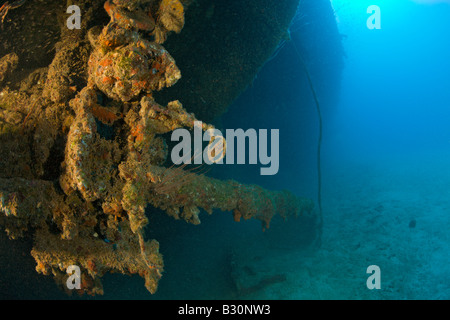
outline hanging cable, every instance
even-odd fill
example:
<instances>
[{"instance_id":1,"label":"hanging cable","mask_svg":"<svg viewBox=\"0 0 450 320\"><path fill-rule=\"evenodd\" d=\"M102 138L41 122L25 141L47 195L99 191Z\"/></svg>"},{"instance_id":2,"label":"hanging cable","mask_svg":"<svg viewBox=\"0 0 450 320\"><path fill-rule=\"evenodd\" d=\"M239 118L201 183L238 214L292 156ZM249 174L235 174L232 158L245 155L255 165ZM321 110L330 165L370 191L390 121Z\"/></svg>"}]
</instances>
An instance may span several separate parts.
<instances>
[{"instance_id":1,"label":"hanging cable","mask_svg":"<svg viewBox=\"0 0 450 320\"><path fill-rule=\"evenodd\" d=\"M319 134L317 148L317 171L318 183L317 198L319 210L318 235L316 240L316 244L319 248L321 246L323 226L323 215L322 211L321 190L322 189L321 184L322 179L321 174L321 155L322 133L323 127L321 110L318 98L315 90L313 84L309 71L293 39L291 42L302 65L306 75L308 82L310 88L314 99L318 116L319 124Z\"/></svg>"}]
</instances>

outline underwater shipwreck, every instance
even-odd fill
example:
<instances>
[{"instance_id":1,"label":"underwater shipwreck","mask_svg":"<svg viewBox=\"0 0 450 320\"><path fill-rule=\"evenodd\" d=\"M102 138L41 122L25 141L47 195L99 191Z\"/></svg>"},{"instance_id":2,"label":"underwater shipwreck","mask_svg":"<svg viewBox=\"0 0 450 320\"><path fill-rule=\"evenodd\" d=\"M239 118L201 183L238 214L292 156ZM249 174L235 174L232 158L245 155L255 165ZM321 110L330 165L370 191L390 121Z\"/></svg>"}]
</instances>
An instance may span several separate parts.
<instances>
[{"instance_id":1,"label":"underwater shipwreck","mask_svg":"<svg viewBox=\"0 0 450 320\"><path fill-rule=\"evenodd\" d=\"M147 290L154 294L164 273L164 263L157 239L147 239L145 232L150 208L159 208L175 219L181 219L191 224L201 224L201 214L231 214L236 222L248 219L260 220L264 229L268 227L275 214L287 219L298 217L308 220L312 228L318 228L318 210L313 199L299 197L287 190L274 191L232 180L219 180L186 166L170 163L168 134L179 128L193 129L194 121L203 121L203 130L215 128L215 121L251 82L264 63L274 54L280 42L289 40L289 26L299 9L312 16L318 1L271 0L251 1L164 0L22 1L3 2L0 38L0 225L12 242L23 237L32 241L31 255L35 260L37 273L51 275L64 289L69 276L67 269L74 265L81 269L81 287L74 290L82 294L104 294L101 279L106 273L137 274L144 278ZM81 27L69 29L67 7L75 5L81 9ZM252 27L236 29L236 21L242 21ZM333 81L338 76L325 72ZM326 98L332 100L334 92Z\"/></svg>"}]
</instances>

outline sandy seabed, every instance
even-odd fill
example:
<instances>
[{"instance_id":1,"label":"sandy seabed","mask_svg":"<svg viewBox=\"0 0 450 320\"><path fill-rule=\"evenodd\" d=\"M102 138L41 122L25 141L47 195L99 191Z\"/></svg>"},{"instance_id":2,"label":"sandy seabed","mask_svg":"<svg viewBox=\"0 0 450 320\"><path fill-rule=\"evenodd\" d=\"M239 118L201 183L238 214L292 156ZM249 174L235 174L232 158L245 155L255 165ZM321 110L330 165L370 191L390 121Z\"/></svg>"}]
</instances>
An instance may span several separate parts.
<instances>
[{"instance_id":1,"label":"sandy seabed","mask_svg":"<svg viewBox=\"0 0 450 320\"><path fill-rule=\"evenodd\" d=\"M280 249L273 243L266 246L257 245L243 248L236 254L237 282L256 290L245 291L241 298L254 299L450 299L450 237L448 231L450 227L450 173L448 166L450 154L427 153L365 161L356 160L324 166L323 203L324 225L322 246L318 249L313 248L298 250L292 248ZM366 269L371 265L377 265L380 269L381 289L368 290L366 283L369 276ZM254 284L264 284L264 279L276 279L271 284L269 280L262 287Z\"/></svg>"}]
</instances>

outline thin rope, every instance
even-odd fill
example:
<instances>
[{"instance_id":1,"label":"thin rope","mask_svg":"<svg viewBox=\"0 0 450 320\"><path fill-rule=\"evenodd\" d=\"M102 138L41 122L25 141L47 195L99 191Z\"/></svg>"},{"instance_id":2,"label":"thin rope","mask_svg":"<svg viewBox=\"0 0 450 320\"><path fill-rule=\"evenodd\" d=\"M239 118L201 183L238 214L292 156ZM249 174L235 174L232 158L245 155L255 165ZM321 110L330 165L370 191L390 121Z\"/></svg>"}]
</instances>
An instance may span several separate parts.
<instances>
[{"instance_id":1,"label":"thin rope","mask_svg":"<svg viewBox=\"0 0 450 320\"><path fill-rule=\"evenodd\" d=\"M320 106L318 98L315 90L313 84L309 71L293 39L292 43L300 61L303 67L311 90L315 103L319 121L319 135L317 147L317 165L318 187L318 191L317 197L319 209L319 213L318 236L316 240L317 247L321 247L323 228L323 215L322 208L321 191L322 187L321 162L321 154L322 136L323 126L322 115Z\"/></svg>"}]
</instances>

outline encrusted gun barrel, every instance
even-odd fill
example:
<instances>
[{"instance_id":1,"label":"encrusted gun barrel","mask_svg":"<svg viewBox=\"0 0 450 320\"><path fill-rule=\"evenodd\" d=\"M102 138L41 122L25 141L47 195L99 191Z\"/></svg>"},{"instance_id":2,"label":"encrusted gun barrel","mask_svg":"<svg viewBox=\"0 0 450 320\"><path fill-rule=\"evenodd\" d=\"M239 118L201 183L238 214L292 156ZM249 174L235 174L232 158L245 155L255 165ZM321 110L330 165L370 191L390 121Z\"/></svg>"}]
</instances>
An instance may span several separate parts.
<instances>
[{"instance_id":1,"label":"encrusted gun barrel","mask_svg":"<svg viewBox=\"0 0 450 320\"><path fill-rule=\"evenodd\" d=\"M155 240L144 243L142 250L140 243L127 227L126 223L122 223L123 230L120 234L120 238L113 243L105 243L92 235L88 235L68 241L62 239L57 235L53 234L44 228L36 232L35 241L31 254L37 262L36 271L47 275L53 274L57 283L61 285L63 289L67 290L67 281L69 277L67 270L70 266L76 266L80 268L80 285L77 292L91 294L103 294L103 288L100 279L105 273L110 272L126 274L138 274L145 279L145 286L149 292L156 293L158 282L162 275L163 263L162 256L159 252L159 243Z\"/></svg>"},{"instance_id":2,"label":"encrusted gun barrel","mask_svg":"<svg viewBox=\"0 0 450 320\"><path fill-rule=\"evenodd\" d=\"M294 217L302 215L314 215L314 202L310 199L297 197L289 191L269 191L257 185L245 185L232 180L224 181L185 171L179 168L167 168L152 166L147 175L152 182L150 186L152 192L149 201L152 205L163 209L176 218L181 218L191 223L196 224L200 223L199 214L201 208L210 213L215 209L232 212L235 220L255 218L262 221L264 228L268 228L272 218L276 213L280 214L283 218Z\"/></svg>"}]
</instances>

